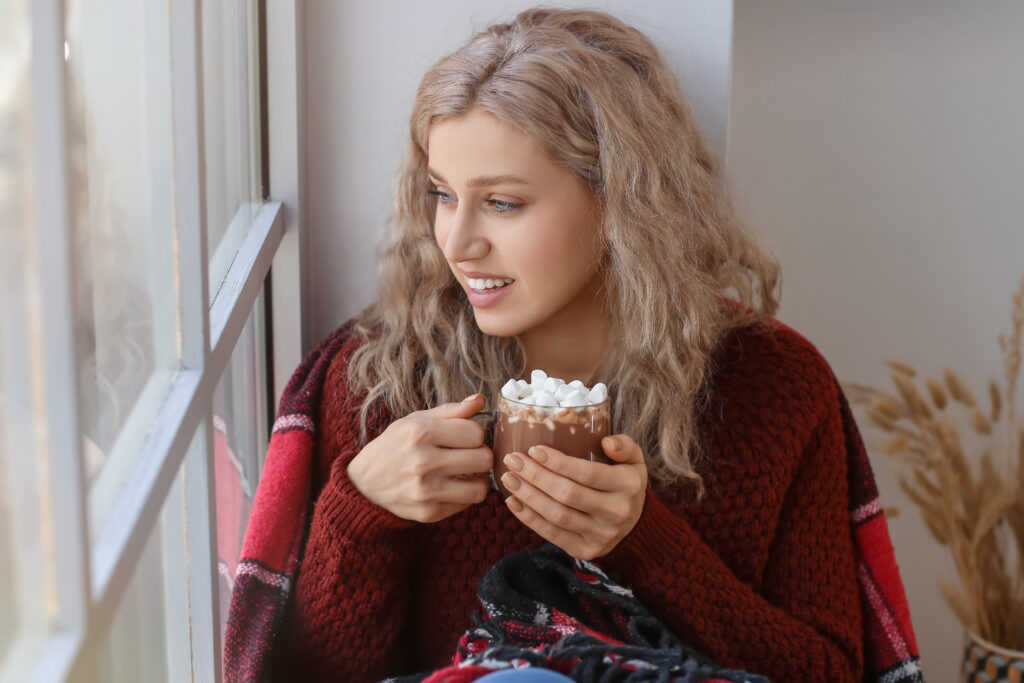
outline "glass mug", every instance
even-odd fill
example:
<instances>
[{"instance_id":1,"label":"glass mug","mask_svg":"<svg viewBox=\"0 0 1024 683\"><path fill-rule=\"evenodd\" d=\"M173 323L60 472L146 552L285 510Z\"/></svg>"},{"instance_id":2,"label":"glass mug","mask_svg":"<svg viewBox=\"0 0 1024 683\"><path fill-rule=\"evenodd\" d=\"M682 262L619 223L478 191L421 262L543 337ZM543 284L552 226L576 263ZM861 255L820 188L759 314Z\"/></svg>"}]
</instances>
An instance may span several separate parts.
<instances>
[{"instance_id":1,"label":"glass mug","mask_svg":"<svg viewBox=\"0 0 1024 683\"><path fill-rule=\"evenodd\" d=\"M604 454L600 439L610 434L610 400L606 398L603 402L579 407L537 406L499 396L495 409L479 412L471 417L485 427L485 443L493 450L494 462L489 475L491 486L507 497L512 494L501 484L501 477L508 470L503 461L505 455L511 452L526 453L534 445L546 445L563 452L570 456L610 464L614 463Z\"/></svg>"}]
</instances>

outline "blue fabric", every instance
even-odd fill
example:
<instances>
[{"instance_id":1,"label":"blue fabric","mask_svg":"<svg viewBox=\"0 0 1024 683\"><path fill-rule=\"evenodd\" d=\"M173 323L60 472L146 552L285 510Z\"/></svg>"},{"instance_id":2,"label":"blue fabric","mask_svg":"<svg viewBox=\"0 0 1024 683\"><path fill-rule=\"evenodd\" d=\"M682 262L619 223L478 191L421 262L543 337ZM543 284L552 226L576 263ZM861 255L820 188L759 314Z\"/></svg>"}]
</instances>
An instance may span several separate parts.
<instances>
[{"instance_id":1,"label":"blue fabric","mask_svg":"<svg viewBox=\"0 0 1024 683\"><path fill-rule=\"evenodd\" d=\"M505 669L482 677L477 680L490 683L572 683L572 679L559 673L549 670L529 667L520 669Z\"/></svg>"}]
</instances>

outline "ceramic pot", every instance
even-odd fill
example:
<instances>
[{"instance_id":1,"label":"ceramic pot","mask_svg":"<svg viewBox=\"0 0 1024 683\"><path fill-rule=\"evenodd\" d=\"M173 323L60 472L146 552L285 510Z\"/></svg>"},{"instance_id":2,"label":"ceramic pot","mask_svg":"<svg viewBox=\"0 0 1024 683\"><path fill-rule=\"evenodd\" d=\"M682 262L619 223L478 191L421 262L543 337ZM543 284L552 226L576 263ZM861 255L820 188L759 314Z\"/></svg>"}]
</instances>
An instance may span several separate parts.
<instances>
[{"instance_id":1,"label":"ceramic pot","mask_svg":"<svg viewBox=\"0 0 1024 683\"><path fill-rule=\"evenodd\" d=\"M965 654L963 659L961 680L965 683L999 683L1010 682L1019 683L1024 682L1024 651L1011 650L997 646L985 640L968 630L966 634Z\"/></svg>"}]
</instances>

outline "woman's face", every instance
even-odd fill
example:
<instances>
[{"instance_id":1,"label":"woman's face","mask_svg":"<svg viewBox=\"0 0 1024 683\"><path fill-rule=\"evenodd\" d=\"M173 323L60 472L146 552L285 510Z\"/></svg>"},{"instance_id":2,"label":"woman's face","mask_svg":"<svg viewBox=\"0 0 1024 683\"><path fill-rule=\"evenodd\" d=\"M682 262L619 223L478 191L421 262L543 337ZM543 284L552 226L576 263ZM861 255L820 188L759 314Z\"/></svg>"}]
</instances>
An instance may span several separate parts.
<instances>
[{"instance_id":1,"label":"woman's face","mask_svg":"<svg viewBox=\"0 0 1024 683\"><path fill-rule=\"evenodd\" d=\"M428 141L428 167L436 197L435 238L474 309L476 321L482 332L495 336L512 336L553 324L555 329L581 315L596 314L597 269L603 250L600 234L600 204L594 195L569 171L546 154L527 134L478 109L432 125ZM489 278L494 286L511 279L512 283L485 293L476 291Z\"/></svg>"}]
</instances>

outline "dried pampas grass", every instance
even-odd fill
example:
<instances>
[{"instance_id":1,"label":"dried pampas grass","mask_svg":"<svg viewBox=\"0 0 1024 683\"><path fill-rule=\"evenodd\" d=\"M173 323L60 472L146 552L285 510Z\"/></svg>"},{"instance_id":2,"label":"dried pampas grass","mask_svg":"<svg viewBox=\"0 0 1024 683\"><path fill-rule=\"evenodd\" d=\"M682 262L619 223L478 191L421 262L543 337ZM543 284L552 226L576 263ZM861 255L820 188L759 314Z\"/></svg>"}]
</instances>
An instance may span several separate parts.
<instances>
[{"instance_id":1,"label":"dried pampas grass","mask_svg":"<svg viewBox=\"0 0 1024 683\"><path fill-rule=\"evenodd\" d=\"M950 548L959 582L940 580L939 589L964 626L992 643L1011 649L1024 649L1024 424L1017 422L1015 396L1022 363L1022 337L1024 333L1024 279L1019 290L1013 297L1012 334L998 337L1004 357L1005 386L989 381L987 412L957 374L947 367L941 379L925 377L923 393L915 382L918 372L906 362L888 360L896 394L852 383L843 384L853 404L861 406L871 422L887 435L880 446L881 452L901 459L907 465L899 484L920 511L925 525L939 543ZM975 434L977 468L970 466L957 425L956 412Z\"/></svg>"}]
</instances>

